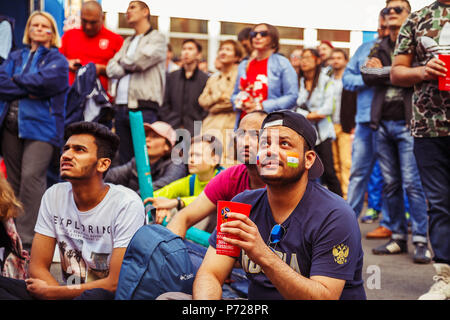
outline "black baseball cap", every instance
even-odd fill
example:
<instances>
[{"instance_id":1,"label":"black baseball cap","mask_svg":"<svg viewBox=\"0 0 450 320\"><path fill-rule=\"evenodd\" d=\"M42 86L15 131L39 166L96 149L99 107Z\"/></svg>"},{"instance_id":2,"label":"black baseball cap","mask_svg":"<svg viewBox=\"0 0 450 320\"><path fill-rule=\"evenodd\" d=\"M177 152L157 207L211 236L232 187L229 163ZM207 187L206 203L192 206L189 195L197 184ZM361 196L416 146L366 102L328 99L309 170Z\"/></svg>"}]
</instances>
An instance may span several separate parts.
<instances>
[{"instance_id":1,"label":"black baseball cap","mask_svg":"<svg viewBox=\"0 0 450 320\"><path fill-rule=\"evenodd\" d=\"M316 143L317 137L316 131L308 120L302 115L296 112L289 110L282 110L269 113L262 123L261 129L263 130L269 127L280 126L288 127L296 132L303 137L306 142L312 151ZM319 177L323 174L324 168L322 163L319 157L316 152L316 157L315 161L313 165L309 170L308 174L309 178L314 179Z\"/></svg>"}]
</instances>

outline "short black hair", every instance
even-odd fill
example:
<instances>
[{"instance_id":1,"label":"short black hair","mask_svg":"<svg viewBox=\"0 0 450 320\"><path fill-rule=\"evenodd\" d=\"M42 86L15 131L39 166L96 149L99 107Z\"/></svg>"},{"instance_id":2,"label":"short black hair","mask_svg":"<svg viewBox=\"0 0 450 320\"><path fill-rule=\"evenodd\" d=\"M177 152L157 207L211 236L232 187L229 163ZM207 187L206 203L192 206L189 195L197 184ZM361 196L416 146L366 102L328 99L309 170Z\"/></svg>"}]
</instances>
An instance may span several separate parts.
<instances>
[{"instance_id":1,"label":"short black hair","mask_svg":"<svg viewBox=\"0 0 450 320\"><path fill-rule=\"evenodd\" d=\"M188 42L194 43L197 48L198 52L201 53L202 51L202 45L194 39L190 38L191 39L187 39L183 40L182 45L182 46L186 43L190 43Z\"/></svg>"},{"instance_id":2,"label":"short black hair","mask_svg":"<svg viewBox=\"0 0 450 320\"><path fill-rule=\"evenodd\" d=\"M99 123L93 122L86 122L76 122L71 124L65 129L65 133L64 137L66 142L72 135L83 134L88 134L94 137L97 148L97 158L106 158L113 159L117 151L119 146L120 140L119 136L111 131L108 127Z\"/></svg>"},{"instance_id":3,"label":"short black hair","mask_svg":"<svg viewBox=\"0 0 450 320\"><path fill-rule=\"evenodd\" d=\"M252 28L250 27L246 27L239 32L237 38L238 36L238 41L241 42L244 40L250 40L250 33L252 30Z\"/></svg>"}]
</instances>

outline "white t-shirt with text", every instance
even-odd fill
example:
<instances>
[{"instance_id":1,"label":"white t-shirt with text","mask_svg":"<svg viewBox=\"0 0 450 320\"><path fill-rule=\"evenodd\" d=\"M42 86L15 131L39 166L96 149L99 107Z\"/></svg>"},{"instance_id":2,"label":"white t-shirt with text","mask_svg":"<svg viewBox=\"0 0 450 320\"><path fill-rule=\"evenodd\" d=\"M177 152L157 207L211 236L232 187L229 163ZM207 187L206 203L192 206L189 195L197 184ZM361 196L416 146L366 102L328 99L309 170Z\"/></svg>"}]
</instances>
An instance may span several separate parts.
<instances>
[{"instance_id":1,"label":"white t-shirt with text","mask_svg":"<svg viewBox=\"0 0 450 320\"><path fill-rule=\"evenodd\" d=\"M67 284L78 284L100 279L108 275L112 249L117 248L126 248L137 230L145 224L145 212L142 201L138 195L131 189L118 185L108 184L109 189L103 200L94 208L88 211L79 211L75 203L71 184L67 182L52 185L45 193L42 199L39 214L35 228L35 232L56 239L60 254L62 274Z\"/></svg>"}]
</instances>

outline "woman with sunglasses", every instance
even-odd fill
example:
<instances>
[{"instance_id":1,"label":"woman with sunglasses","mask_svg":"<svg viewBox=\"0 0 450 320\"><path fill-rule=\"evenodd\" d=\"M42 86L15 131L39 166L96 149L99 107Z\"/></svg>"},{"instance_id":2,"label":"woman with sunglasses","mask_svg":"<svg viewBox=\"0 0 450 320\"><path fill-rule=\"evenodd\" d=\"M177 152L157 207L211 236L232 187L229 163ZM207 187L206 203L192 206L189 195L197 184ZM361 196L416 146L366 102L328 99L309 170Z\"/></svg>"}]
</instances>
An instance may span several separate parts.
<instances>
[{"instance_id":1,"label":"woman with sunglasses","mask_svg":"<svg viewBox=\"0 0 450 320\"><path fill-rule=\"evenodd\" d=\"M332 86L329 86L331 78L326 75L321 65L320 53L315 49L308 48L303 51L300 65L299 84L299 92L296 111L306 117L313 125L317 132L317 140L315 149L322 161L324 166L324 173L321 179L322 183L326 184L329 190L341 196L342 192L339 181L336 175L334 168L332 150L332 140L336 137L332 121L330 117L333 111L333 93Z\"/></svg>"},{"instance_id":2,"label":"woman with sunglasses","mask_svg":"<svg viewBox=\"0 0 450 320\"><path fill-rule=\"evenodd\" d=\"M234 108L237 112L236 127L238 127L239 122L246 114L256 110L263 110L267 112L286 109L292 109L295 105L298 93L298 84L297 75L289 60L278 53L279 47L279 35L278 31L273 25L262 23L253 27L250 34L251 42L254 52L251 58L243 60L239 65L237 78L233 94L231 98Z\"/></svg>"},{"instance_id":3,"label":"woman with sunglasses","mask_svg":"<svg viewBox=\"0 0 450 320\"><path fill-rule=\"evenodd\" d=\"M1 152L4 158L8 174L7 178L19 199L23 204L25 214L16 219L17 227L26 249L30 248L34 233L34 229L40 205L40 200L46 189L47 183L46 174L54 155L62 145L65 113L64 108L65 95L68 85L68 63L66 59L58 50L60 43L57 26L53 17L46 12L36 11L30 15L26 24L23 40L25 47L11 52L6 60L0 67L0 132Z\"/></svg>"}]
</instances>

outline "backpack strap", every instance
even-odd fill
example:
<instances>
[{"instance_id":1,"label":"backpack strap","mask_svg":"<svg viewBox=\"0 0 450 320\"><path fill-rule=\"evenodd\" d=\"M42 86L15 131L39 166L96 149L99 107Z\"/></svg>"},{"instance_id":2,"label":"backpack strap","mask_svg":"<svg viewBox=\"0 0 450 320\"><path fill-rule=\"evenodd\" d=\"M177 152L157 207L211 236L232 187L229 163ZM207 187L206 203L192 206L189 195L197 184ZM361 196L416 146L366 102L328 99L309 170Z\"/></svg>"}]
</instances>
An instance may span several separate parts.
<instances>
[{"instance_id":1,"label":"backpack strap","mask_svg":"<svg viewBox=\"0 0 450 320\"><path fill-rule=\"evenodd\" d=\"M217 171L215 175L216 176L217 175L224 170L225 170L225 168L221 166L220 165L217 169Z\"/></svg>"},{"instance_id":2,"label":"backpack strap","mask_svg":"<svg viewBox=\"0 0 450 320\"><path fill-rule=\"evenodd\" d=\"M189 194L190 196L194 196L195 182L196 178L196 174L192 174L189 179ZM224 170L224 167L220 166L219 166L216 171L215 176L220 173L220 172Z\"/></svg>"},{"instance_id":3,"label":"backpack strap","mask_svg":"<svg viewBox=\"0 0 450 320\"><path fill-rule=\"evenodd\" d=\"M192 174L190 177L189 182L189 195L192 196L194 195L195 183L196 178L196 174Z\"/></svg>"}]
</instances>

